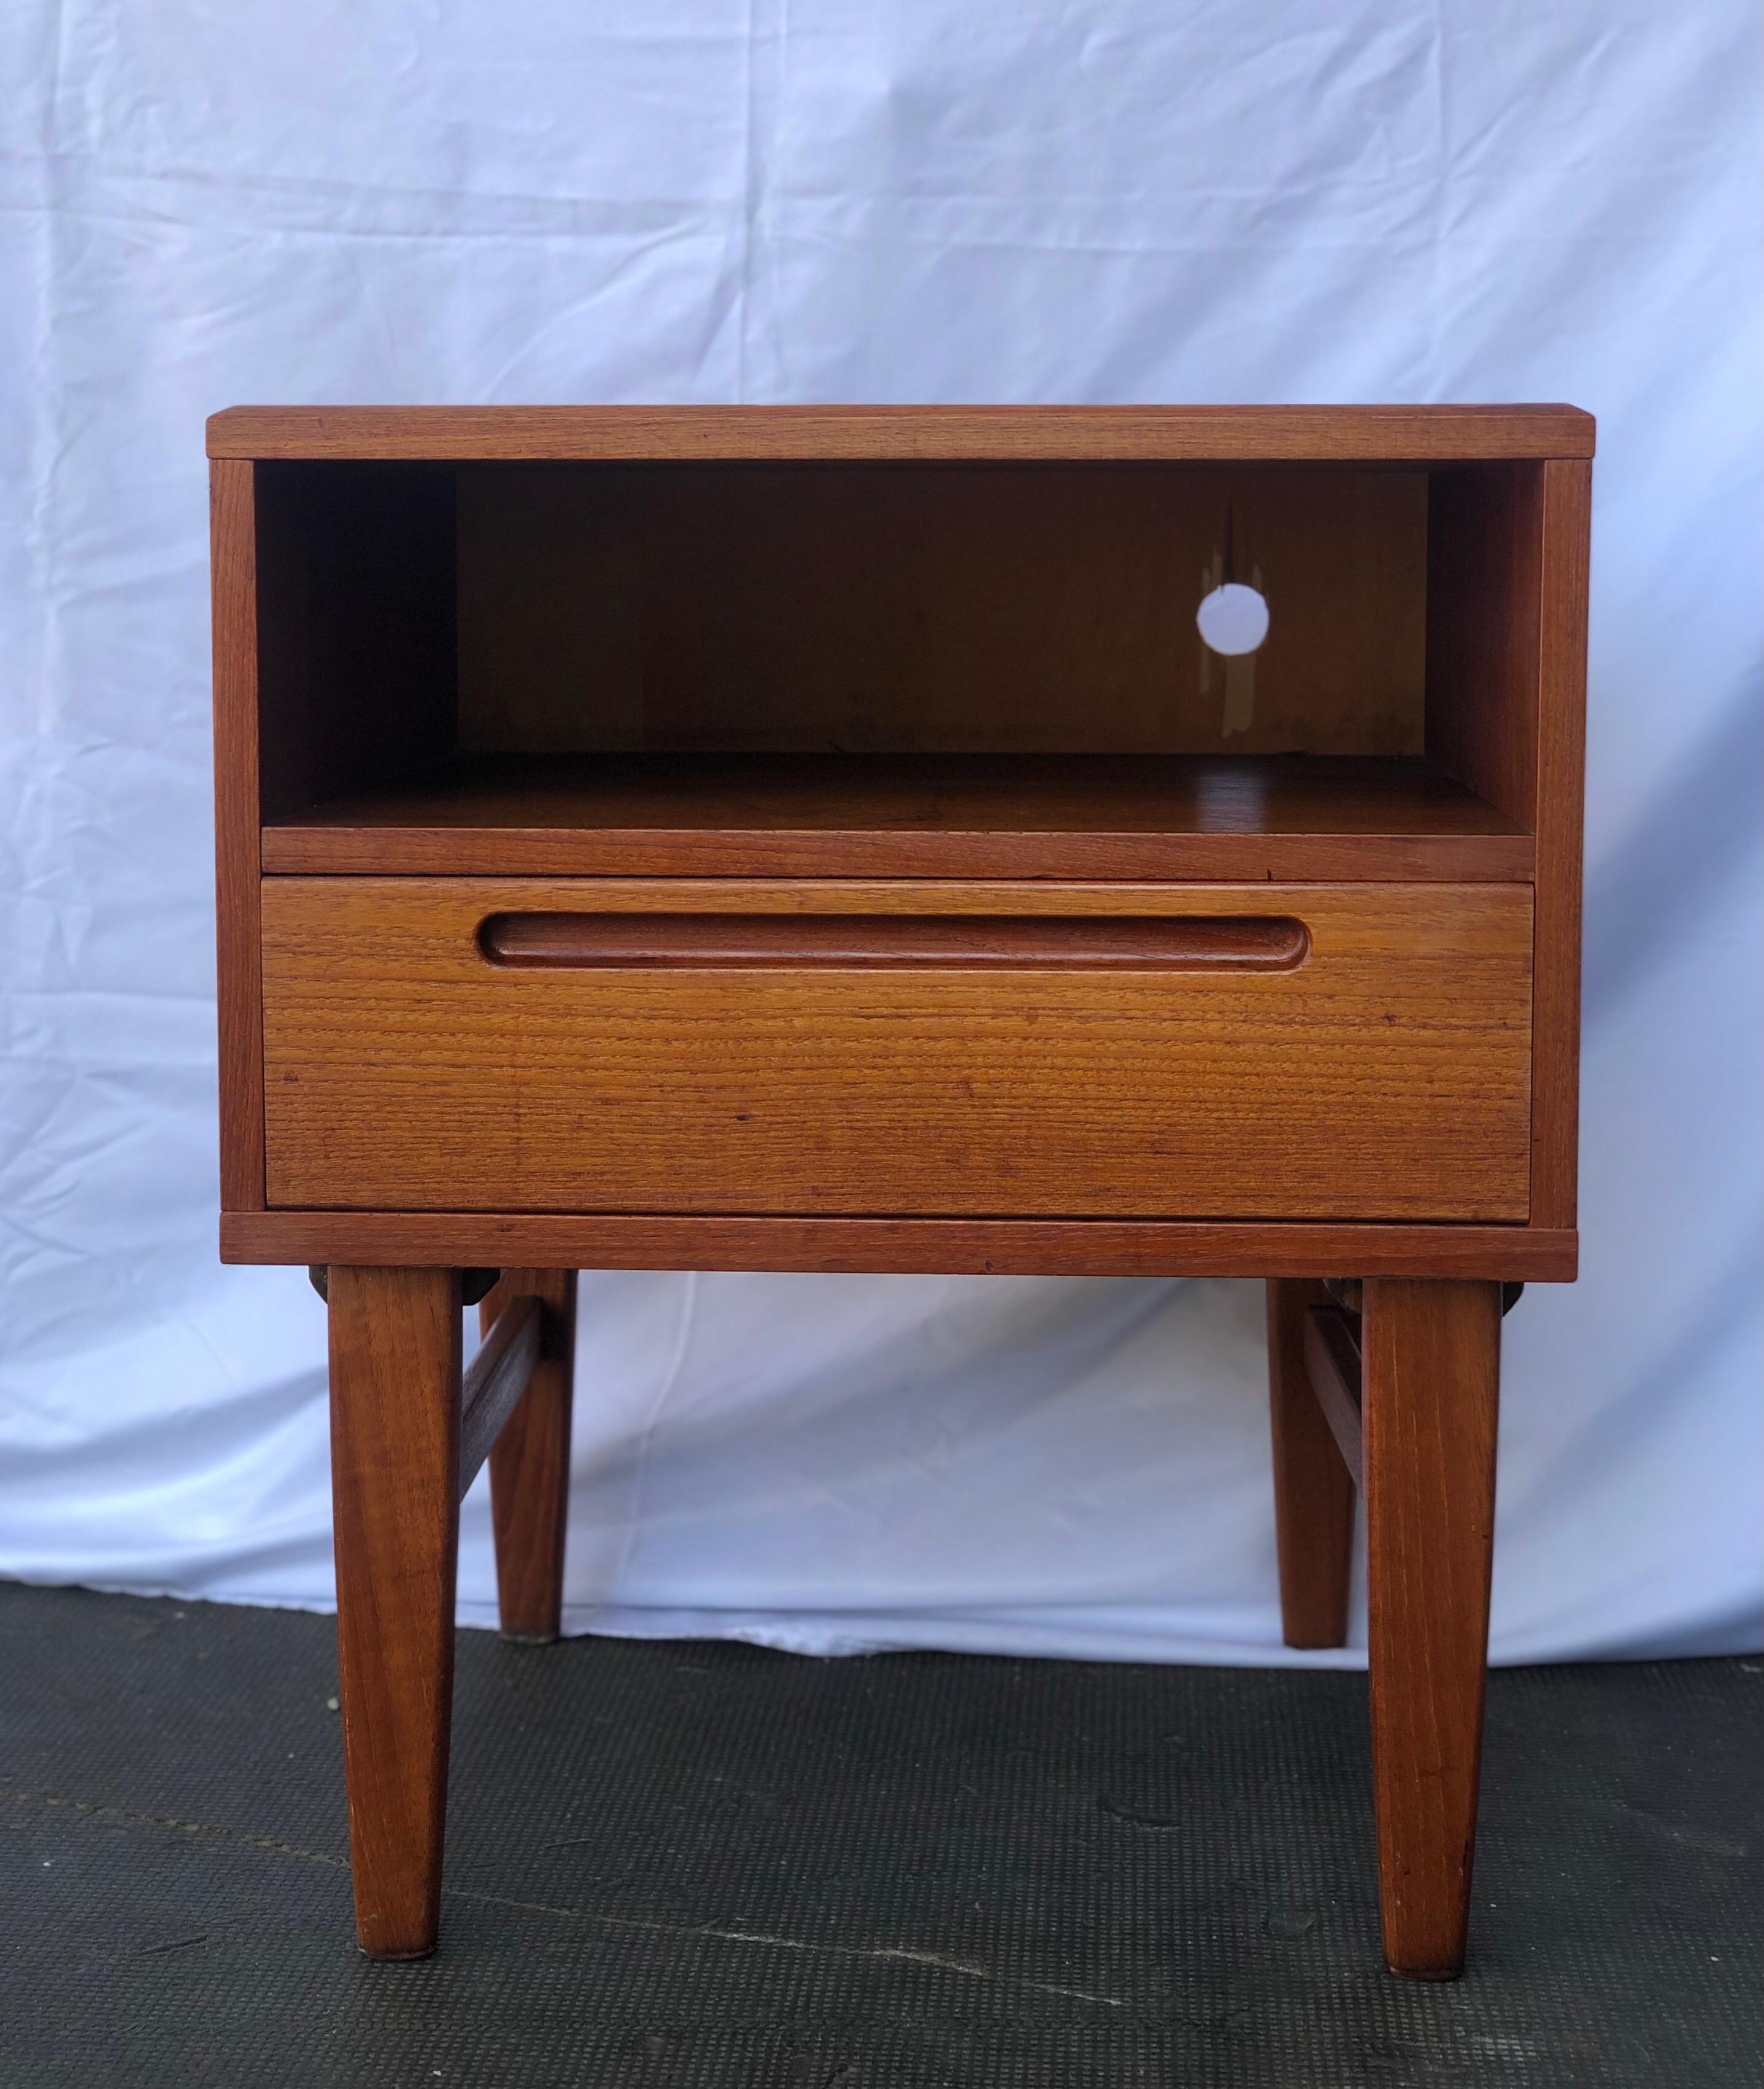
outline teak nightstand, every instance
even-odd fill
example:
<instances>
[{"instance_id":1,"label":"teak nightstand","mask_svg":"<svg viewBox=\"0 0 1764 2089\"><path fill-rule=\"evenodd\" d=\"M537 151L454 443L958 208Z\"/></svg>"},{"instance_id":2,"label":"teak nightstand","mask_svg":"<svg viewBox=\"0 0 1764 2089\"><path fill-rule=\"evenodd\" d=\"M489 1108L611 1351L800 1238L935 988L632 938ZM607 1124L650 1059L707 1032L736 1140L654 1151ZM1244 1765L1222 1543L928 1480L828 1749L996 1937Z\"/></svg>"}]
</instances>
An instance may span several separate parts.
<instances>
[{"instance_id":1,"label":"teak nightstand","mask_svg":"<svg viewBox=\"0 0 1764 2089\"><path fill-rule=\"evenodd\" d=\"M1463 1956L1482 1727L1503 1288L1573 1277L1582 718L1592 421L1569 407L1326 409L254 409L212 420L223 1215L227 1259L311 1265L328 1298L342 1708L359 1937L374 1955L418 1955L435 1942L447 1756L458 1498L488 1456L504 1630L556 1636L564 1538L575 1272L580 1268L1235 1275L1267 1279L1280 1589L1290 1645L1342 1644L1356 1489L1367 1507L1372 1709L1385 1958L1398 1973L1449 1977ZM1257 590L1270 618L1260 649L1216 653L1197 633L1197 608L1221 588ZM485 1294L486 1342L462 1384L462 1307Z\"/></svg>"}]
</instances>

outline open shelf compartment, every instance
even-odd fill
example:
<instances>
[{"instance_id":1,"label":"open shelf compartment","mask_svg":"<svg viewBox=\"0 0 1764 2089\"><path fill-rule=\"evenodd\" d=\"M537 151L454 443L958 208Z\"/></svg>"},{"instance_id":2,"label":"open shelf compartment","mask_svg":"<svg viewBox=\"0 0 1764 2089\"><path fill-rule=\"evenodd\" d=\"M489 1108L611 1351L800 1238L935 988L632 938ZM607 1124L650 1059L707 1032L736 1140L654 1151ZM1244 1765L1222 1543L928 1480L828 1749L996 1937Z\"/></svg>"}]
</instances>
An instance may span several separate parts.
<instances>
[{"instance_id":1,"label":"open shelf compartment","mask_svg":"<svg viewBox=\"0 0 1764 2089\"><path fill-rule=\"evenodd\" d=\"M333 461L259 461L255 482L262 868L267 873L1526 879L1532 875L1535 723L1524 717L1525 649L1535 656L1541 465L1533 459L1376 463ZM1231 658L1203 643L1194 618L1203 595L1227 581L1256 587L1269 606L1265 641Z\"/></svg>"}]
</instances>

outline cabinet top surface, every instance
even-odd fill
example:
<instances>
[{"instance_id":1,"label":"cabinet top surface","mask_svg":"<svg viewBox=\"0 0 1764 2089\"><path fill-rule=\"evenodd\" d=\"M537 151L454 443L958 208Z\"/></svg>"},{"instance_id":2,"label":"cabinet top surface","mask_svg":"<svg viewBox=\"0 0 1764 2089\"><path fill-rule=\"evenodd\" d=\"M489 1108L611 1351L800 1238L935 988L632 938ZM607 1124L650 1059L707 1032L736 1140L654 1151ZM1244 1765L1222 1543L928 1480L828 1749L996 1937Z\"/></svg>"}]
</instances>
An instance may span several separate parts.
<instances>
[{"instance_id":1,"label":"cabinet top surface","mask_svg":"<svg viewBox=\"0 0 1764 2089\"><path fill-rule=\"evenodd\" d=\"M709 461L768 461L1410 463L1591 457L1595 446L1593 417L1568 405L1227 406L815 405L779 406L235 406L208 421L208 453L213 459Z\"/></svg>"}]
</instances>

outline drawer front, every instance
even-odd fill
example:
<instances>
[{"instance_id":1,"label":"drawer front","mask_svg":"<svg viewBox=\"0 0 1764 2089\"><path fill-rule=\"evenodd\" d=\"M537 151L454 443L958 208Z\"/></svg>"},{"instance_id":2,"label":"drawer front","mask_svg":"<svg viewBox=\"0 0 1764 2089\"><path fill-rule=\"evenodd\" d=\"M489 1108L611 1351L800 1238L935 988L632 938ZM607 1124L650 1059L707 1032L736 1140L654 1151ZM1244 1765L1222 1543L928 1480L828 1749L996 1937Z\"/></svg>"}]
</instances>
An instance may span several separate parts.
<instances>
[{"instance_id":1,"label":"drawer front","mask_svg":"<svg viewBox=\"0 0 1764 2089\"><path fill-rule=\"evenodd\" d=\"M263 885L267 1186L271 1206L409 1210L1525 1220L1529 1201L1531 891L1523 886L1171 886L284 877Z\"/></svg>"}]
</instances>

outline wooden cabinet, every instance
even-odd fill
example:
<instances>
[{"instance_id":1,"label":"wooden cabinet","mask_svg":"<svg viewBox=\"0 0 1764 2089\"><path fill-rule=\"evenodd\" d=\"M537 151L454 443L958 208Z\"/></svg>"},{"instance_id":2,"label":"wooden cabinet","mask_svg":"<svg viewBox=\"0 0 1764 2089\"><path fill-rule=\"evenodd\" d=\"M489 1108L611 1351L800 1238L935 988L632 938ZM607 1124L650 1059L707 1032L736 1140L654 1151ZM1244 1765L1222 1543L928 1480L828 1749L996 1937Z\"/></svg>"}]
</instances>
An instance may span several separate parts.
<instances>
[{"instance_id":1,"label":"wooden cabinet","mask_svg":"<svg viewBox=\"0 0 1764 2089\"><path fill-rule=\"evenodd\" d=\"M491 1455L507 1623L554 1631L562 1551L572 1272L583 1265L1240 1274L1269 1278L1278 1518L1288 1637L1338 1640L1355 1486L1367 1494L1387 1956L1397 1971L1441 1974L1462 1959L1484 1649L1501 1287L1573 1275L1580 774L1591 422L1552 406L1454 409L237 409L212 421L224 1255L330 1270L333 1352L345 1715L363 1940L387 1956L431 1945L447 1697L433 1625L452 1573L451 1509L427 1499L491 1412L436 1330L435 1288L499 1281L485 1310L522 1309L527 1388ZM393 1599L379 1564L413 1487L422 1498ZM387 1709L396 1675L424 1692Z\"/></svg>"}]
</instances>

